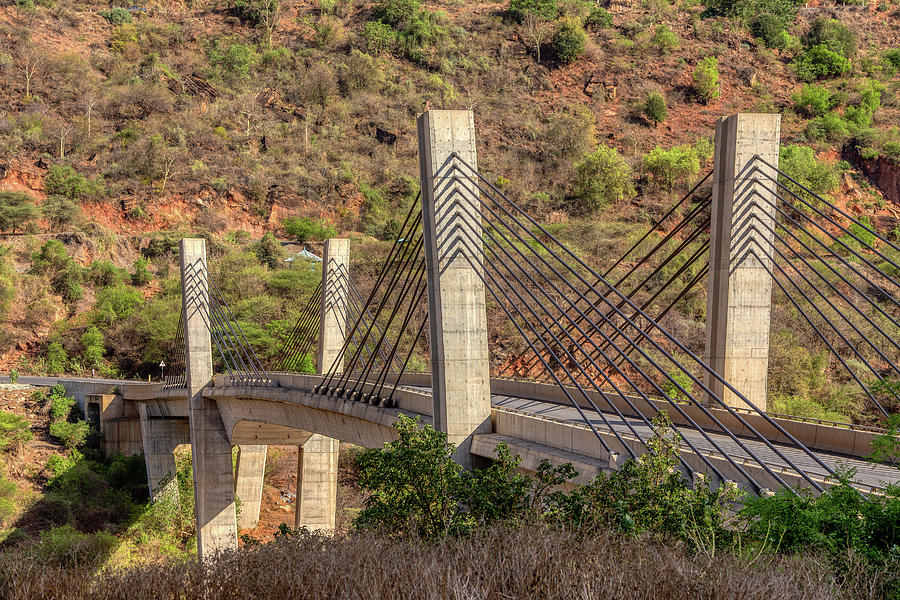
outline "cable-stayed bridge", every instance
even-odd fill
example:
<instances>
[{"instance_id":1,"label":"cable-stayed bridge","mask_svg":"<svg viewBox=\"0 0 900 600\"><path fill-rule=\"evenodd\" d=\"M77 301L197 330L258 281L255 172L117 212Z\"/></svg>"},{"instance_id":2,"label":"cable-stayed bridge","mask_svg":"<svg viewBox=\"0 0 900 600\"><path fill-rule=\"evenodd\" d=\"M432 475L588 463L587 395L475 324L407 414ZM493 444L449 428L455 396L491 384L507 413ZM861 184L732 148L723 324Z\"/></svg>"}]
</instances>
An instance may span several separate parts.
<instances>
[{"instance_id":1,"label":"cable-stayed bridge","mask_svg":"<svg viewBox=\"0 0 900 600\"><path fill-rule=\"evenodd\" d=\"M862 218L819 196L778 168L780 116L740 114L719 120L713 169L639 238L624 255L601 271L588 263L477 168L473 114L466 111L428 111L419 118L421 192L372 284L360 289L346 238L326 241L321 280L273 358L260 359L209 272L203 239L185 239L181 245L183 307L164 385L121 385L123 395L139 403L142 435L151 488L157 494L174 469L173 449L180 443L192 443L200 555L236 545L235 495L241 499L241 526L251 526L258 517L266 444L300 445L296 525L333 530L339 440L375 447L394 438L391 426L400 413L411 414L447 433L461 464L493 457L497 444L504 440L531 470L543 459L574 463L582 481L649 451L654 418L664 410L681 437L680 469L689 480L731 481L756 495L780 488L824 491L841 469L856 468L855 484L862 493L874 493L900 479L897 469L864 461L878 428L799 419L767 411L770 326L773 299L799 317L829 350L830 359L878 415L898 411L898 282L900 249ZM684 314L694 312L697 331L684 332ZM236 476L232 469L232 446L240 446ZM431 359L422 373L421 355Z\"/></svg>"}]
</instances>

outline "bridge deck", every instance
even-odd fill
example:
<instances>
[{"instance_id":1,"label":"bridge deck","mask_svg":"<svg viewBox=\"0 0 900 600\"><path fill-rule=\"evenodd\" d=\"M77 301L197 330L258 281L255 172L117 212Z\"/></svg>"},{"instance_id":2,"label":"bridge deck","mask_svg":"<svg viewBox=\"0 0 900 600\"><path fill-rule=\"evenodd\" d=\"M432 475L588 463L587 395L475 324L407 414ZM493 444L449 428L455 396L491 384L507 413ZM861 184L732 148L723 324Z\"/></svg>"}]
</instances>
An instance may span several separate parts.
<instances>
[{"instance_id":1,"label":"bridge deck","mask_svg":"<svg viewBox=\"0 0 900 600\"><path fill-rule=\"evenodd\" d=\"M882 487L886 484L900 484L900 470L887 465L870 463L866 461L833 453L817 451L816 455L831 468L855 468L856 472L855 480L864 484ZM583 423L581 415L573 407L545 401L494 394L492 398L492 405L560 420ZM807 454L801 450L781 444L773 444L789 459L806 472L826 477L827 471ZM623 434L631 433L626 421L642 436L648 437L653 433L640 419L628 417L624 420L613 413L603 414L616 430ZM786 463L772 450L759 440L740 438L743 444L762 460L771 466L782 466ZM749 454L727 435L719 433L709 433L721 449L736 459L751 458ZM681 427L682 435L700 450L716 450L698 431ZM600 416L592 416L588 413L592 423L601 431L606 427Z\"/></svg>"}]
</instances>

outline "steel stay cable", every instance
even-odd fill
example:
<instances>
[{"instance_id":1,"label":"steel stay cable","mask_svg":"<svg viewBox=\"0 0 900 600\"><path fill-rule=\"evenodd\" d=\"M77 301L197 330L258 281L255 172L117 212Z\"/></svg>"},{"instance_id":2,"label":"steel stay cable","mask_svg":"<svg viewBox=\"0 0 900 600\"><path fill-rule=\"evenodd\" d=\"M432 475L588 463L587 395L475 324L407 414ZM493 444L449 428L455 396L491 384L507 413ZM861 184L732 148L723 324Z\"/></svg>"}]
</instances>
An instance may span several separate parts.
<instances>
[{"instance_id":1,"label":"steel stay cable","mask_svg":"<svg viewBox=\"0 0 900 600\"><path fill-rule=\"evenodd\" d=\"M896 325L900 325L877 304L838 271L828 262L788 229L782 226L787 233L808 252L852 288L878 311ZM855 268L837 253L831 253L837 260L866 283L880 292L884 297L889 299L895 305L900 307L900 303L881 286L873 282L861 272ZM756 195L775 208L778 213L787 219L811 239L830 252L830 248L808 230L798 223L772 200L757 192ZM772 193L779 199L784 199L761 184L763 188ZM885 275L876 268L876 272L883 276Z\"/></svg>"},{"instance_id":2,"label":"steel stay cable","mask_svg":"<svg viewBox=\"0 0 900 600\"><path fill-rule=\"evenodd\" d=\"M210 334L210 339L216 346L222 359L232 384L236 379L229 363L226 357L226 353L223 349L220 343L219 337L212 334L215 326L211 323L212 319L209 308L210 308L209 295L207 289L206 302L200 302L201 295L193 292L189 301L186 297L186 304L195 304L195 312L199 315ZM193 272L193 265L188 265L186 281L193 285L199 283L201 286L207 279Z\"/></svg>"},{"instance_id":3,"label":"steel stay cable","mask_svg":"<svg viewBox=\"0 0 900 600\"><path fill-rule=\"evenodd\" d=\"M318 335L318 327L314 325L318 322L321 306L322 295L320 286L317 290L312 301L312 305L306 315L302 316L298 321L297 328L298 332L290 346L288 348L282 364L289 371L295 369L298 361L302 362L302 356L306 354L306 350L311 340Z\"/></svg>"},{"instance_id":4,"label":"steel stay cable","mask_svg":"<svg viewBox=\"0 0 900 600\"><path fill-rule=\"evenodd\" d=\"M829 280L816 270L814 266L782 237L778 235L774 228L760 220L767 230L793 252L798 258L827 284L832 291L836 294L873 327L892 345L900 351L900 347L894 338L886 333L845 294L836 288ZM887 314L863 292L847 279L832 268L832 272L836 274L858 294L868 301L870 305L878 310L896 327L900 328L900 324ZM808 247L787 228L775 222L777 226L808 250ZM839 311L819 290L815 288L836 312L844 318L843 311ZM900 372L890 359L883 356L899 374ZM880 352L867 337L863 336L876 351ZM875 286L864 277L864 281L870 285ZM817 257L820 263L825 263L823 259ZM751 204L758 206L754 200Z\"/></svg>"},{"instance_id":5,"label":"steel stay cable","mask_svg":"<svg viewBox=\"0 0 900 600\"><path fill-rule=\"evenodd\" d=\"M784 184L757 168L756 172L760 173L767 179L811 209L830 223L843 231L864 246L872 251L896 269L900 268L894 261L883 254L875 247L862 240L855 234L814 206ZM841 238L834 235L804 212L798 209L794 203L788 201L767 187L764 187L796 211L842 247L876 271L896 287L900 287L900 283L844 242ZM816 196L825 204L832 206L820 197ZM764 186L759 180L754 179L759 185ZM854 223L863 226L851 218ZM812 236L818 242L818 237Z\"/></svg>"},{"instance_id":6,"label":"steel stay cable","mask_svg":"<svg viewBox=\"0 0 900 600\"><path fill-rule=\"evenodd\" d=\"M755 154L754 159L759 161L773 169L780 175L784 177L817 199L855 224L861 227L900 253L900 248L882 236L876 231L856 219L851 215L797 181L770 163L765 158ZM756 169L767 178L776 182L779 186L789 190L794 196L800 199L798 195L763 170ZM858 241L878 252L878 251L835 222L825 215L821 215L839 227L847 233L854 236ZM896 268L900 267L888 258L879 253L881 257L889 262ZM809 207L818 212L813 206L809 205ZM801 199L802 202L807 203Z\"/></svg>"},{"instance_id":7,"label":"steel stay cable","mask_svg":"<svg viewBox=\"0 0 900 600\"><path fill-rule=\"evenodd\" d=\"M413 295L404 319L400 327L400 333L396 344L391 349L391 362L392 362L400 345L402 337L402 333L406 331L413 314L418 307L422 297L427 288L427 283L425 277L425 264L423 259L421 273L418 278L416 286L416 290ZM383 392L388 370L388 364L387 362L376 380L376 385L379 385L379 390L375 397L380 397ZM415 346L416 339L412 339L412 346ZM374 394L374 386L372 391Z\"/></svg>"},{"instance_id":8,"label":"steel stay cable","mask_svg":"<svg viewBox=\"0 0 900 600\"><path fill-rule=\"evenodd\" d=\"M672 407L676 409L694 428L702 436L718 451L724 455L729 462L732 462L730 458L707 433L700 428L693 419L682 410L658 385L655 381L645 373L636 364L629 360L630 365L638 371L651 385L655 387L662 397L666 399ZM600 352L608 363L612 365L617 371L620 376L640 395L645 402L657 412L658 410L646 394L633 382L629 376L619 369L617 365L600 349ZM592 360L593 365L604 379L612 386L617 393L629 406L646 424L652 428L652 424L649 423L643 414L618 387ZM498 244L494 240L494 245L499 246L506 256L509 262L516 265L535 285L549 301L554 302L546 292L543 285L540 284L531 277L529 273ZM711 418L743 449L766 470L769 471L768 467L757 457L753 451L743 445L741 441L732 434L712 415L708 413L706 414ZM586 373L580 366L578 367L582 370L582 374L590 380L597 391L612 408L627 426L628 421L606 395ZM546 312L553 318L552 313L537 299L533 295L528 287L522 284L521 280L513 273L505 261L501 259L491 263L492 265L498 263L504 265L516 279L517 281L542 308ZM559 290L551 279L539 269L538 271L542 276L561 296L565 298L574 306L574 302ZM609 339L599 326L587 317L585 317L608 342ZM524 260L528 260L515 244L510 243L508 239L505 238L507 242ZM735 468L737 468L755 486L755 482L743 470L738 464L732 463ZM681 436L684 440L699 457L704 458L696 449L688 439ZM783 484L785 483L775 473L770 471L770 475ZM612 343L613 347L617 350L620 356L626 356L616 344ZM597 413L603 412L585 395ZM554 336L555 343L561 348L565 349L565 345L563 344ZM597 348L596 342L589 336L583 336L588 340ZM720 474L712 464L706 464L718 474ZM584 391L576 380L575 384L584 395ZM626 335L622 333L626 340L634 344L634 342ZM539 321L543 322L538 315L534 314L529 307L529 309ZM562 326L557 323L557 326L564 330L563 332L568 334ZM637 437L643 441L641 436L632 430ZM573 357L569 354L570 360L577 364ZM582 352L590 359L590 357L582 348ZM496 256L491 245L487 245ZM494 227L495 231L502 235L498 229ZM490 233L486 229L486 234L492 237ZM513 291L517 296L521 297L514 289ZM571 320L571 316L564 312L567 316ZM550 346L545 341L544 344ZM789 460L785 462L791 464ZM724 476L719 478L724 480ZM677 425L674 429L678 430ZM576 310L581 310L576 307ZM489 210L491 208L485 207Z\"/></svg>"},{"instance_id":9,"label":"steel stay cable","mask_svg":"<svg viewBox=\"0 0 900 600\"><path fill-rule=\"evenodd\" d=\"M276 371L288 371L291 365L294 361L294 353L296 352L298 345L302 343L309 334L309 328L312 310L316 303L315 295L321 294L318 291L307 303L288 337L284 342L281 347L273 362Z\"/></svg>"},{"instance_id":10,"label":"steel stay cable","mask_svg":"<svg viewBox=\"0 0 900 600\"><path fill-rule=\"evenodd\" d=\"M688 348L658 323L641 311L643 318L689 357L743 401L766 421L828 472L831 475L835 475L833 469L825 463L779 424L750 401L723 377L707 365ZM736 411L710 390L708 386L687 369L684 373L717 403L797 471L815 488L821 491L821 486L784 456ZM599 277L597 273L529 215L508 198L489 181L465 162L458 154L454 153L455 157L501 197L575 261L593 275ZM555 259L578 278L584 286L591 287L587 280L563 261L557 253L548 247L535 234L525 227L499 201L488 195L491 200L518 225L522 228ZM675 364L681 364L646 332L631 321L630 325L660 353ZM683 387L662 369L640 348L636 346L639 352L655 366L676 388L694 401L695 405L703 409L703 405L695 400ZM604 280L605 285L616 295L622 297L622 293ZM613 305L605 296L594 290L605 303ZM552 269L540 255L535 252L535 256ZM631 308L639 310L637 306L629 301ZM625 314L618 311L620 317L627 320ZM581 294L579 289L572 287L576 292ZM471 182L471 178L465 175Z\"/></svg>"},{"instance_id":11,"label":"steel stay cable","mask_svg":"<svg viewBox=\"0 0 900 600\"><path fill-rule=\"evenodd\" d=\"M393 274L388 282L387 287L373 316L372 323L375 323L384 310L391 295L397 284L404 274L408 277L409 273L408 269L413 258L420 252L424 239L422 235L418 235L414 246L410 252L410 245L405 246L402 257L393 264ZM360 353L359 346L351 361L351 367L346 369L335 389L340 389L341 396L346 391L345 387L349 382L349 378L359 360ZM364 341L370 336L374 326L369 324L363 336Z\"/></svg>"},{"instance_id":12,"label":"steel stay cable","mask_svg":"<svg viewBox=\"0 0 900 600\"><path fill-rule=\"evenodd\" d=\"M244 380L251 381L254 369L252 362L236 334L230 324L221 303L213 297L211 304L213 310L213 314L217 314L219 320L218 325L221 330L220 335L224 335L226 339L230 340L238 358L242 375Z\"/></svg>"},{"instance_id":13,"label":"steel stay cable","mask_svg":"<svg viewBox=\"0 0 900 600\"><path fill-rule=\"evenodd\" d=\"M374 297L390 266L395 254L398 250L401 239L405 239L412 232L416 229L416 225L421 219L421 210L407 232L407 227L410 223L414 210L418 204L419 193L416 200L411 207L407 215L387 258L382 265L381 270L374 286L363 308L363 311L367 310ZM317 391L328 388L334 376L333 369L329 369L329 374L315 389ZM346 351L349 336L348 336L339 355L339 359ZM353 326L354 330L359 327L359 320ZM320 370L324 371L324 365Z\"/></svg>"},{"instance_id":14,"label":"steel stay cable","mask_svg":"<svg viewBox=\"0 0 900 600\"><path fill-rule=\"evenodd\" d=\"M780 258L789 264L792 268L803 280L809 286L862 338L866 340L869 344L896 372L900 373L900 369L855 326L819 289L809 281L803 272L798 269L789 258L782 253L775 245L767 241ZM779 270L795 287L803 297L816 311L822 319L826 322L872 373L880 381L884 381L883 379L862 354L843 334L786 272L776 263L772 261ZM890 416L864 385L832 346L818 330L819 334L845 368L885 416ZM784 240L773 231L773 235L783 244L790 248ZM801 256L800 258L805 264L811 267ZM900 399L894 391L895 398ZM848 299L844 298L846 302L850 303ZM791 249L796 254L796 250Z\"/></svg>"},{"instance_id":15,"label":"steel stay cable","mask_svg":"<svg viewBox=\"0 0 900 600\"><path fill-rule=\"evenodd\" d=\"M350 290L354 293L350 296L352 300L358 308L357 309L362 313L362 296L358 288L351 278L350 281ZM384 333L376 322L375 325L376 329L381 337ZM366 311L367 316L371 319L371 313Z\"/></svg>"},{"instance_id":16,"label":"steel stay cable","mask_svg":"<svg viewBox=\"0 0 900 600\"><path fill-rule=\"evenodd\" d=\"M312 306L316 301L317 296L321 295L321 279L316 288L312 293L305 306L301 309L300 314L294 326L287 337L283 342L281 347L273 362L276 366L280 366L288 353L286 350L292 347L296 338L300 333L302 323L308 319Z\"/></svg>"},{"instance_id":17,"label":"steel stay cable","mask_svg":"<svg viewBox=\"0 0 900 600\"><path fill-rule=\"evenodd\" d=\"M423 259L419 262L424 246L424 236L422 243L414 256L409 263L409 268L405 269L406 273L404 283L398 295L400 300L395 302L385 327L385 331L388 331L401 306L406 298L409 290L409 286L415 281L421 280L424 276L425 268L425 263ZM350 397L354 397L357 393L357 388L362 382L367 381L371 373L374 364L370 362L363 371L362 377L358 377L350 393ZM379 337L376 343L376 347L381 347L386 337L386 334ZM414 260L417 265L417 270L415 275L413 275L412 264ZM393 288L390 286L385 295L385 299L392 292ZM398 344L402 333L402 329L398 337Z\"/></svg>"},{"instance_id":18,"label":"steel stay cable","mask_svg":"<svg viewBox=\"0 0 900 600\"><path fill-rule=\"evenodd\" d=\"M426 311L425 317L423 318L416 336L413 338L412 343L396 379L390 394L384 403L384 405L390 408L394 406L393 399L395 392L400 384L400 380L403 375L414 352L416 344L421 337L425 326L428 322L428 315Z\"/></svg>"},{"instance_id":19,"label":"steel stay cable","mask_svg":"<svg viewBox=\"0 0 900 600\"><path fill-rule=\"evenodd\" d=\"M243 340L242 348L245 348L248 353L247 358L254 372L260 381L264 382L270 380L264 374L264 370L262 364L255 350L243 331L239 323L226 303L213 278L210 277L209 281L212 287L214 293L219 299L229 320L227 322L232 333L237 336L239 341ZM234 328L230 327L233 322Z\"/></svg>"},{"instance_id":20,"label":"steel stay cable","mask_svg":"<svg viewBox=\"0 0 900 600\"><path fill-rule=\"evenodd\" d=\"M224 345L227 349L229 342L234 352L231 356L234 361L232 365L237 372L240 373L242 381L249 380L250 370L238 345L238 341L229 335L227 325L223 322L225 318L220 306L216 300L211 295L210 309L211 321L215 325L216 335L220 336Z\"/></svg>"},{"instance_id":21,"label":"steel stay cable","mask_svg":"<svg viewBox=\"0 0 900 600\"><path fill-rule=\"evenodd\" d=\"M345 296L343 304L336 303L335 306L338 316L344 324L344 330L349 329L349 324L364 318L364 314L357 310L353 303L349 301L351 297L348 290ZM376 356L377 348L375 351L366 339L365 343L359 341L358 334L358 330L354 335L350 345L355 349L360 346L364 348L366 360L378 360L379 356ZM342 331L342 336L347 332Z\"/></svg>"}]
</instances>

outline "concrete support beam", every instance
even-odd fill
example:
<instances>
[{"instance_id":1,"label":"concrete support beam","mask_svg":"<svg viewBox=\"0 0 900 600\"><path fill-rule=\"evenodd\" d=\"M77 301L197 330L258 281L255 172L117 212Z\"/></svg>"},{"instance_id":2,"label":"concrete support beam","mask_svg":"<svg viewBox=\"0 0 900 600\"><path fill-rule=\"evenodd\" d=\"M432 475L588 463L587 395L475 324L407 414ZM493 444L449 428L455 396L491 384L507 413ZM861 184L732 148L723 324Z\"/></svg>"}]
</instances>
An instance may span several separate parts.
<instances>
[{"instance_id":1,"label":"concrete support beam","mask_svg":"<svg viewBox=\"0 0 900 600\"><path fill-rule=\"evenodd\" d=\"M762 188L773 186L770 182L755 183L761 177L757 169L777 176L771 168L753 158L758 155L773 165L778 165L780 134L780 114L736 114L718 121L716 131L710 234L710 269L708 279L708 296L705 362L762 411L766 410L772 279L767 269L772 270L772 246L774 237L767 227L773 227L775 218L774 195ZM705 382L713 393L730 406L748 408L747 404L708 373Z\"/></svg>"},{"instance_id":2,"label":"concrete support beam","mask_svg":"<svg viewBox=\"0 0 900 600\"><path fill-rule=\"evenodd\" d=\"M148 482L151 498L155 500L169 494L178 494L177 482L175 481L176 467L174 452L180 444L190 444L190 429L186 419L174 419L152 418L148 417L145 403L138 406L143 450L148 477Z\"/></svg>"},{"instance_id":3,"label":"concrete support beam","mask_svg":"<svg viewBox=\"0 0 900 600\"><path fill-rule=\"evenodd\" d=\"M192 454L198 553L201 559L207 559L222 551L237 548L237 538L231 446L215 401L203 397L203 389L212 381L212 355L209 325L209 298L205 243L204 239L182 239L180 245L180 260L184 314L184 328L190 431Z\"/></svg>"},{"instance_id":4,"label":"concrete support beam","mask_svg":"<svg viewBox=\"0 0 900 600\"><path fill-rule=\"evenodd\" d=\"M241 445L239 448L237 462L235 470L235 496L240 502L240 509L237 516L237 528L242 529L252 529L258 526L262 495L266 462L267 445Z\"/></svg>"},{"instance_id":5,"label":"concrete support beam","mask_svg":"<svg viewBox=\"0 0 900 600\"><path fill-rule=\"evenodd\" d=\"M318 363L319 374L332 372L343 373L345 357L342 355L347 326L349 283L349 268L350 240L345 238L332 238L325 241L322 269L322 299L319 326Z\"/></svg>"},{"instance_id":6,"label":"concrete support beam","mask_svg":"<svg viewBox=\"0 0 900 600\"><path fill-rule=\"evenodd\" d=\"M313 531L334 533L336 518L336 504L339 446L339 440L315 434L303 446L299 446L297 478L297 489L295 511L295 530L305 527Z\"/></svg>"},{"instance_id":7,"label":"concrete support beam","mask_svg":"<svg viewBox=\"0 0 900 600\"><path fill-rule=\"evenodd\" d=\"M474 122L472 111L429 110L418 118L419 151L428 292L435 427L447 433L449 441L458 447L454 460L467 467L471 466L470 448L473 434L491 433L489 368L484 285L482 279L482 224L477 212L478 189L454 171L454 152L477 169Z\"/></svg>"}]
</instances>

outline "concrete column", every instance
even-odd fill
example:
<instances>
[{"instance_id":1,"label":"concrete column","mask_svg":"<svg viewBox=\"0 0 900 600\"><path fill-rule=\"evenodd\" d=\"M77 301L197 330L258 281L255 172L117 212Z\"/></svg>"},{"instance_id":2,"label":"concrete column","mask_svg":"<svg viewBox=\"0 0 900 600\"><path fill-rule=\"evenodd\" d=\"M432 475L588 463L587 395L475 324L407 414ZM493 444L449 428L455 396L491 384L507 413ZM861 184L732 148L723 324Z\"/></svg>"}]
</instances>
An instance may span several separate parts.
<instances>
[{"instance_id":1,"label":"concrete column","mask_svg":"<svg viewBox=\"0 0 900 600\"><path fill-rule=\"evenodd\" d=\"M235 496L240 502L240 508L237 518L237 525L239 529L252 529L258 526L265 470L267 445L240 445L235 472Z\"/></svg>"},{"instance_id":2,"label":"concrete column","mask_svg":"<svg viewBox=\"0 0 900 600\"><path fill-rule=\"evenodd\" d=\"M203 390L212 380L212 355L209 325L209 299L205 244L204 239L182 239L180 245L180 261L183 297L185 354L189 407L190 435L191 439L198 553L203 560L220 552L237 547L237 541L231 448L216 402L203 397Z\"/></svg>"},{"instance_id":3,"label":"concrete column","mask_svg":"<svg viewBox=\"0 0 900 600\"><path fill-rule=\"evenodd\" d=\"M155 500L169 494L178 495L177 481L175 481L176 467L174 452L180 444L190 444L190 430L187 420L170 418L151 418L147 415L146 404L140 403L138 407L143 450L148 478L148 484L151 498Z\"/></svg>"},{"instance_id":4,"label":"concrete column","mask_svg":"<svg viewBox=\"0 0 900 600\"><path fill-rule=\"evenodd\" d=\"M347 327L346 321L348 300L350 239L332 238L325 241L322 269L322 298L319 328L318 361L319 373L328 373L335 364L335 373L343 373L345 357L341 356Z\"/></svg>"},{"instance_id":5,"label":"concrete column","mask_svg":"<svg viewBox=\"0 0 900 600\"><path fill-rule=\"evenodd\" d=\"M339 441L316 433L298 451L297 492L295 510L295 529L305 527L311 530L333 533L335 529L337 484L339 449Z\"/></svg>"},{"instance_id":6,"label":"concrete column","mask_svg":"<svg viewBox=\"0 0 900 600\"><path fill-rule=\"evenodd\" d=\"M473 433L491 433L490 386L484 285L482 279L481 219L478 215L478 190L464 178L455 178L453 152L457 154L473 167L477 168L474 122L472 111L429 110L418 118L419 153L431 341L432 382L434 402L434 426L447 433L449 441L458 447L454 460L467 467L471 466L470 446Z\"/></svg>"},{"instance_id":7,"label":"concrete column","mask_svg":"<svg viewBox=\"0 0 900 600\"><path fill-rule=\"evenodd\" d=\"M708 278L708 295L705 362L761 410L766 410L772 280L766 268L772 269L772 246L774 237L767 227L774 227L775 210L766 200L775 201L774 195L762 188L763 183L771 189L773 184L766 182L754 168L767 172L776 177L774 170L753 159L756 154L774 165L778 165L780 134L780 114L736 114L718 121L716 131L710 234L710 270ZM746 403L707 373L706 383L715 394L730 406L747 408Z\"/></svg>"}]
</instances>

